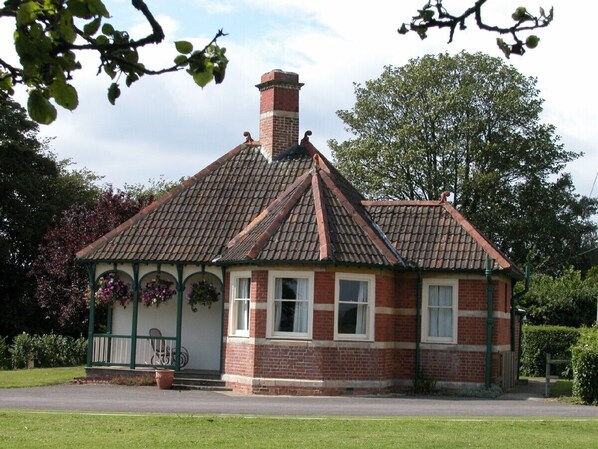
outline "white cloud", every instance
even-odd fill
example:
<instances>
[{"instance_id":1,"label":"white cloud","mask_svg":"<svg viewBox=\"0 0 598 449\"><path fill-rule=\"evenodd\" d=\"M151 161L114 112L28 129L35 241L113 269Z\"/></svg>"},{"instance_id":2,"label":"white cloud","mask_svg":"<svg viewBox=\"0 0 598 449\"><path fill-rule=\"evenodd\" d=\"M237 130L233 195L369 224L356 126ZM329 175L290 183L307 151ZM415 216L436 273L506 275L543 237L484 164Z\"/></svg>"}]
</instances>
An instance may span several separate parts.
<instances>
[{"instance_id":1,"label":"white cloud","mask_svg":"<svg viewBox=\"0 0 598 449\"><path fill-rule=\"evenodd\" d=\"M353 82L361 83L379 76L385 64L402 65L412 58L438 52L481 51L500 57L494 35L478 31L471 22L467 31L456 33L453 44L447 45L447 30L434 30L424 42L414 35L400 36L396 31L402 22L407 21L424 2L420 0L352 2L344 0L227 0L218 1L186 0L182 2L156 2L155 7L167 35L167 42L161 46L144 49L141 54L148 67L159 67L170 63L176 54L171 42L180 39L190 40L198 48L210 40L212 35L199 35L197 21L206 17L193 13L190 3L208 13L230 18L225 29L232 34L219 42L227 48L230 62L225 82L218 86L211 84L202 90L185 74L174 74L153 78L145 77L128 89L124 87L115 108L106 101L106 90L110 82L106 76L96 77L97 60L86 55L83 64L90 67L76 74L75 84L80 93L80 107L72 114L60 109L58 122L44 129L44 134L57 136L54 146L61 156L69 157L103 175L115 185L143 181L163 174L177 177L193 174L215 158L242 141L242 132L248 129L257 139L259 95L255 86L263 73L276 68L298 72L305 85L301 92L301 134L307 129L313 130L312 142L327 154L326 141L331 138L343 139L347 137L335 110L351 108L354 102ZM586 156L568 167L580 193L588 195L598 164L598 136L595 132L598 103L593 57L594 27L591 21L598 11L598 5L591 2L578 3L562 0L555 0L555 22L539 33L541 44L522 58L514 57L509 61L527 76L537 76L541 95L546 100L544 120L555 125L567 148L584 151ZM520 0L488 2L485 17L508 22L511 12L521 4ZM138 15L130 14L133 35L146 34L149 29ZM129 11L130 5L112 0L108 9ZM533 13L544 1L526 0L526 4ZM1 54L10 50L10 40L0 39ZM471 0L446 1L459 10ZM11 36L11 31L0 20L0 36Z\"/></svg>"}]
</instances>

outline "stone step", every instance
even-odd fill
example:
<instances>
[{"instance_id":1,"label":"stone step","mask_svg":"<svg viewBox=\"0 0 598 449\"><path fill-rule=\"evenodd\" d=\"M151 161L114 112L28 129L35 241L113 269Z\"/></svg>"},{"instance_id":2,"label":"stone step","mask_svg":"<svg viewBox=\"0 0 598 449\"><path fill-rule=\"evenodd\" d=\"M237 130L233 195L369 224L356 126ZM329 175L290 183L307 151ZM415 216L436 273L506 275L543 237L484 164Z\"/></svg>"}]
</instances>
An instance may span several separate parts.
<instances>
[{"instance_id":1,"label":"stone step","mask_svg":"<svg viewBox=\"0 0 598 449\"><path fill-rule=\"evenodd\" d=\"M227 387L225 382L221 380L219 375L207 378L204 376L201 377L198 375L190 373L176 373L173 384L173 388L180 389L190 389L216 391L231 391L231 389Z\"/></svg>"}]
</instances>

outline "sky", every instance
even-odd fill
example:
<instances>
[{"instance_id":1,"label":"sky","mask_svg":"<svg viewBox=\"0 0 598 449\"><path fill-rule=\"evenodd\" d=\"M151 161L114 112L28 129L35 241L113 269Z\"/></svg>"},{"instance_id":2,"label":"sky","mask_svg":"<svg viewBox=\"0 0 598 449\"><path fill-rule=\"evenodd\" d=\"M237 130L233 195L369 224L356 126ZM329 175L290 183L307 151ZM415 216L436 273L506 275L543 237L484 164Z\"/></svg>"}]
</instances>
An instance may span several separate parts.
<instances>
[{"instance_id":1,"label":"sky","mask_svg":"<svg viewBox=\"0 0 598 449\"><path fill-rule=\"evenodd\" d=\"M503 57L496 45L496 34L478 31L472 22L466 31L457 33L449 45L447 30L433 30L424 42L412 33L402 37L396 30L424 4L424 0L371 0L364 2L339 0L145 0L165 30L167 41L160 46L144 49L140 55L150 69L169 65L176 54L173 41L189 40L198 48L203 47L221 27L227 35L218 42L225 47L230 61L224 83L200 88L184 73L145 77L128 89L124 87L115 107L107 102L106 91L111 81L104 73L96 77L98 62L91 54L82 58L84 69L77 72L73 82L79 93L79 106L73 113L60 108L58 118L52 125L42 126L42 135L53 139L50 146L60 159L70 158L78 169L85 167L104 177L103 182L119 187L159 178L175 180L192 175L243 141L243 132L248 131L258 140L259 92L255 87L262 74L274 69L296 72L304 85L300 94L300 137L307 130L313 131L311 142L329 158L328 139L343 141L350 138L336 112L340 109L351 109L355 101L354 86L379 77L385 65L402 66L410 60L428 54L482 51L492 56ZM549 27L535 32L541 38L539 47L529 51L522 57L512 56L508 62L525 75L537 78L540 95L545 101L541 120L554 125L566 149L585 153L565 168L572 176L578 194L598 196L598 185L592 189L598 170L598 93L594 45L597 40L594 19L598 14L598 3L578 0L553 0L549 2L530 0L489 0L483 16L505 25L511 24L511 13L523 3L531 12L554 7L555 19ZM113 18L110 22L139 38L149 31L142 15L133 8L128 0L104 0ZM0 21L0 55L12 52L10 23ZM445 0L445 6L451 11L460 12L474 0ZM25 94L21 89L16 98L24 104Z\"/></svg>"}]
</instances>

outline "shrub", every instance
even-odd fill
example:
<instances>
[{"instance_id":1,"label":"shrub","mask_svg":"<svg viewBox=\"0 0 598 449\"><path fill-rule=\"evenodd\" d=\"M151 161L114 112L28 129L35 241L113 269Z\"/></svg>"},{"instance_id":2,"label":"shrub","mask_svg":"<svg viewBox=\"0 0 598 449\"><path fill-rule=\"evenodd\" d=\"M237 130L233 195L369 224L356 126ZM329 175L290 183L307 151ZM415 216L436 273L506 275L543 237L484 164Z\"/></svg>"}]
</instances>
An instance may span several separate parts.
<instances>
[{"instance_id":1,"label":"shrub","mask_svg":"<svg viewBox=\"0 0 598 449\"><path fill-rule=\"evenodd\" d=\"M580 333L580 329L558 326L537 326L527 325L523 327L522 340L521 368L523 375L538 377L537 376L546 376L546 353L549 353L553 359L571 359L571 346L577 342ZM555 374L559 374L569 378L568 365L562 365L556 366L554 365L550 368L555 370Z\"/></svg>"},{"instance_id":2,"label":"shrub","mask_svg":"<svg viewBox=\"0 0 598 449\"><path fill-rule=\"evenodd\" d=\"M64 336L56 334L37 335L31 336L25 333L16 336L10 349L13 368L24 368L30 366L31 362L36 367L57 367L78 365L84 363L86 354L87 344L86 339L81 337L77 339L68 336Z\"/></svg>"},{"instance_id":3,"label":"shrub","mask_svg":"<svg viewBox=\"0 0 598 449\"><path fill-rule=\"evenodd\" d=\"M0 336L0 370L4 369L8 369L10 368L10 364L8 354L8 345L7 345L5 337Z\"/></svg>"},{"instance_id":4,"label":"shrub","mask_svg":"<svg viewBox=\"0 0 598 449\"><path fill-rule=\"evenodd\" d=\"M598 404L598 328L584 329L577 343L572 349L573 381L573 394L579 397L585 404Z\"/></svg>"},{"instance_id":5,"label":"shrub","mask_svg":"<svg viewBox=\"0 0 598 449\"><path fill-rule=\"evenodd\" d=\"M9 348L11 359L11 364L13 369L25 368L28 367L30 362L33 362L33 337L24 332L14 337L12 345Z\"/></svg>"},{"instance_id":6,"label":"shrub","mask_svg":"<svg viewBox=\"0 0 598 449\"><path fill-rule=\"evenodd\" d=\"M39 336L34 336L34 354L35 366L40 367L55 367L79 365L84 362L86 353L86 339L82 338L77 339L52 333Z\"/></svg>"}]
</instances>

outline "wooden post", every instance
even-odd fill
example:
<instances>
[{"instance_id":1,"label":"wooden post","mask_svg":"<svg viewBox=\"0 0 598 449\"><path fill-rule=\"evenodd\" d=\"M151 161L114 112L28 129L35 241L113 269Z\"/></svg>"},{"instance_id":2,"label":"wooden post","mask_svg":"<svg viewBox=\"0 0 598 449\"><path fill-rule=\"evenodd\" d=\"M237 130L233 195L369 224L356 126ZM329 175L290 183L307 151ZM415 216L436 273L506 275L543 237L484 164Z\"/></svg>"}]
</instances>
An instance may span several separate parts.
<instances>
[{"instance_id":1,"label":"wooden post","mask_svg":"<svg viewBox=\"0 0 598 449\"><path fill-rule=\"evenodd\" d=\"M134 370L136 366L136 357L137 335L138 309L138 300L139 294L138 290L139 288L138 284L139 278L139 263L133 263L133 303L132 314L131 337L130 369Z\"/></svg>"},{"instance_id":2,"label":"wooden post","mask_svg":"<svg viewBox=\"0 0 598 449\"><path fill-rule=\"evenodd\" d=\"M181 365L180 357L182 344L181 345L182 329L182 319L183 297L184 288L183 281L183 268L184 268L182 264L177 264L177 301L176 324L176 328L175 371L180 371Z\"/></svg>"},{"instance_id":3,"label":"wooden post","mask_svg":"<svg viewBox=\"0 0 598 449\"><path fill-rule=\"evenodd\" d=\"M93 361L93 340L94 336L95 316L95 299L96 281L95 277L96 273L96 267L93 263L86 266L88 272L90 289L89 308L88 338L88 344L86 366L88 367L92 367Z\"/></svg>"}]
</instances>

